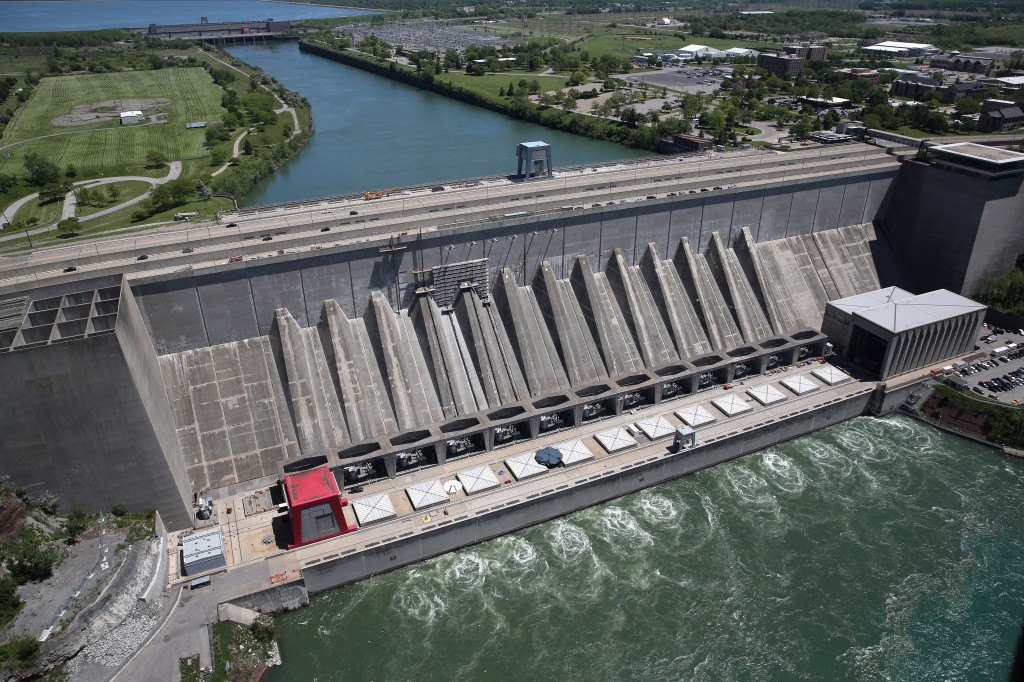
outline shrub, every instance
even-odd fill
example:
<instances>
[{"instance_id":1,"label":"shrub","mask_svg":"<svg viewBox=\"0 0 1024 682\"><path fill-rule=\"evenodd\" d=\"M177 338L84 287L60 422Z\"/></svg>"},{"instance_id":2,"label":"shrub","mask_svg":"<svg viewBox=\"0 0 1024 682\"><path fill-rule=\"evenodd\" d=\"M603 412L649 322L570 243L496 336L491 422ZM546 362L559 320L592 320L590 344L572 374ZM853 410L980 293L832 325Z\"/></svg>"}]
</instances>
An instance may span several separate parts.
<instances>
[{"instance_id":1,"label":"shrub","mask_svg":"<svg viewBox=\"0 0 1024 682\"><path fill-rule=\"evenodd\" d=\"M249 627L250 632L257 641L263 644L269 644L276 639L277 631L277 624L274 618L265 614L261 614L255 618Z\"/></svg>"},{"instance_id":2,"label":"shrub","mask_svg":"<svg viewBox=\"0 0 1024 682\"><path fill-rule=\"evenodd\" d=\"M111 511L114 516L121 517L125 516L128 512L128 509L126 505L122 503L118 503L113 506Z\"/></svg>"}]
</instances>

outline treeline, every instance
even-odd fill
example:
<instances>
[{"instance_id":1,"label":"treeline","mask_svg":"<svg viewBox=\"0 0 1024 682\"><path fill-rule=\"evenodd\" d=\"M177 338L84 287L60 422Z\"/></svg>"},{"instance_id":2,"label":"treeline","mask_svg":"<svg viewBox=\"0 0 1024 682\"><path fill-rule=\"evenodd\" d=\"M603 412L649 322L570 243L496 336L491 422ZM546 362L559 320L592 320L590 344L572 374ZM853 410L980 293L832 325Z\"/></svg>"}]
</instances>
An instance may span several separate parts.
<instances>
[{"instance_id":1,"label":"treeline","mask_svg":"<svg viewBox=\"0 0 1024 682\"><path fill-rule=\"evenodd\" d=\"M619 143L648 150L656 150L661 136L670 132L669 127L639 125L639 121L634 121L635 127L623 123L575 113L533 103L524 94L510 99L496 99L443 80L443 74L436 74L434 70L424 69L418 73L392 62L376 61L349 50L338 50L303 40L298 43L301 50L331 59L470 104L488 109L521 120L568 132Z\"/></svg>"},{"instance_id":2,"label":"treeline","mask_svg":"<svg viewBox=\"0 0 1024 682\"><path fill-rule=\"evenodd\" d=\"M1024 317L1024 269L1018 268L1008 273L991 279L986 282L984 290L974 296L976 300L998 311L1009 314Z\"/></svg>"},{"instance_id":3,"label":"treeline","mask_svg":"<svg viewBox=\"0 0 1024 682\"><path fill-rule=\"evenodd\" d=\"M236 164L212 180L212 187L215 192L230 194L237 199L246 195L259 182L270 174L304 147L309 139L311 133L307 130L280 144L266 147L252 148L251 153L240 156Z\"/></svg>"},{"instance_id":4,"label":"treeline","mask_svg":"<svg viewBox=\"0 0 1024 682\"><path fill-rule=\"evenodd\" d=\"M982 429L983 436L991 442L1015 448L1024 448L1024 409L986 403L969 396L965 396L945 386L936 386L936 392L942 395L938 406L941 410L958 409L976 415L985 415L986 419Z\"/></svg>"},{"instance_id":5,"label":"treeline","mask_svg":"<svg viewBox=\"0 0 1024 682\"><path fill-rule=\"evenodd\" d=\"M93 46L120 41L126 41L134 39L137 35L122 29L101 29L89 31L47 32L0 33L0 45L18 46L45 46L78 47Z\"/></svg>"},{"instance_id":6,"label":"treeline","mask_svg":"<svg viewBox=\"0 0 1024 682\"><path fill-rule=\"evenodd\" d=\"M738 30L770 35L790 35L808 32L820 32L828 35L867 38L879 37L883 32L883 28L868 25L865 14L835 10L788 10L764 15L739 15L735 13L716 15L683 15L678 18L690 24L689 33L695 36L705 36L723 38L727 37L726 32Z\"/></svg>"}]
</instances>

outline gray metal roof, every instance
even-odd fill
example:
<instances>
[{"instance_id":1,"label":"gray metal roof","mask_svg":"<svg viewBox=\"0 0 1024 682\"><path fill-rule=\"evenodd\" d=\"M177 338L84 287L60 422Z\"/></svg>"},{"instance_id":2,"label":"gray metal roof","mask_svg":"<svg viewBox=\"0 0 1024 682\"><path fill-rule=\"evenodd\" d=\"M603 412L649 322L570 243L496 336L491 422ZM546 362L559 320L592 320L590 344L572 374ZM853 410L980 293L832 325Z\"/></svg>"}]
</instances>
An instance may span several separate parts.
<instances>
[{"instance_id":1,"label":"gray metal roof","mask_svg":"<svg viewBox=\"0 0 1024 682\"><path fill-rule=\"evenodd\" d=\"M893 286L828 302L834 307L845 312L852 314L862 310L897 301L903 300L914 297L912 293L898 287Z\"/></svg>"},{"instance_id":2,"label":"gray metal roof","mask_svg":"<svg viewBox=\"0 0 1024 682\"><path fill-rule=\"evenodd\" d=\"M941 289L928 293L890 301L874 306L849 311L854 315L892 332L896 333L985 309L985 306L947 290Z\"/></svg>"},{"instance_id":3,"label":"gray metal roof","mask_svg":"<svg viewBox=\"0 0 1024 682\"><path fill-rule=\"evenodd\" d=\"M224 553L222 531L218 528L209 530L182 538L183 559L186 567L192 565L197 562L216 557L222 557Z\"/></svg>"}]
</instances>

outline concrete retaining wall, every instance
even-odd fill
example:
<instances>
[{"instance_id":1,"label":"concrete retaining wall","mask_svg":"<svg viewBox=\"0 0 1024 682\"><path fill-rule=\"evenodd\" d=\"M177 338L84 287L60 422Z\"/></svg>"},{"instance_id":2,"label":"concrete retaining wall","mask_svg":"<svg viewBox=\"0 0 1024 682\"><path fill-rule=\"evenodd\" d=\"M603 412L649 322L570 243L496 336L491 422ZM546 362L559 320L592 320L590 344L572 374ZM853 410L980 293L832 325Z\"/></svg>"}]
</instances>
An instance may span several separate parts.
<instances>
[{"instance_id":1,"label":"concrete retaining wall","mask_svg":"<svg viewBox=\"0 0 1024 682\"><path fill-rule=\"evenodd\" d=\"M531 282L540 263L547 260L558 279L567 277L577 255L585 255L596 272L604 270L615 249L621 249L627 264L638 265L649 243L656 244L659 252L671 256L684 236L698 252L706 250L716 230L727 247L735 244L745 226L756 243L870 222L883 215L896 170L884 170L851 177L833 177L748 189L736 189L542 215L497 220L472 228L449 228L407 237L407 250L381 255L382 240L281 257L273 260L226 264L197 275L171 275L140 281L132 287L146 318L158 355L268 334L276 308L286 307L303 328L317 323L324 300L335 298L350 318L361 317L374 289L386 292L393 307L409 308L417 286L413 271L487 257L492 281L502 267L512 270L520 285ZM607 191L595 191L594 202L606 200Z\"/></svg>"}]
</instances>

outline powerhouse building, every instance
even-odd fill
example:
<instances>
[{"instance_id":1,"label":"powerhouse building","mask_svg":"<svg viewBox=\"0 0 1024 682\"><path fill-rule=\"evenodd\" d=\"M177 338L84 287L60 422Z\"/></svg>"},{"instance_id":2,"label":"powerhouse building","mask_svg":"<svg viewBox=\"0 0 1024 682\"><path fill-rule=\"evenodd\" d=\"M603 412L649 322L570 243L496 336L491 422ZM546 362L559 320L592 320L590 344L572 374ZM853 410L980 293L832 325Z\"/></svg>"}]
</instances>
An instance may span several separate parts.
<instances>
[{"instance_id":1,"label":"powerhouse building","mask_svg":"<svg viewBox=\"0 0 1024 682\"><path fill-rule=\"evenodd\" d=\"M939 290L920 295L914 295L897 287L889 287L829 302L826 309L822 328L845 358L876 373L883 379L920 369L967 352L973 347L987 307L947 290Z\"/></svg>"}]
</instances>

